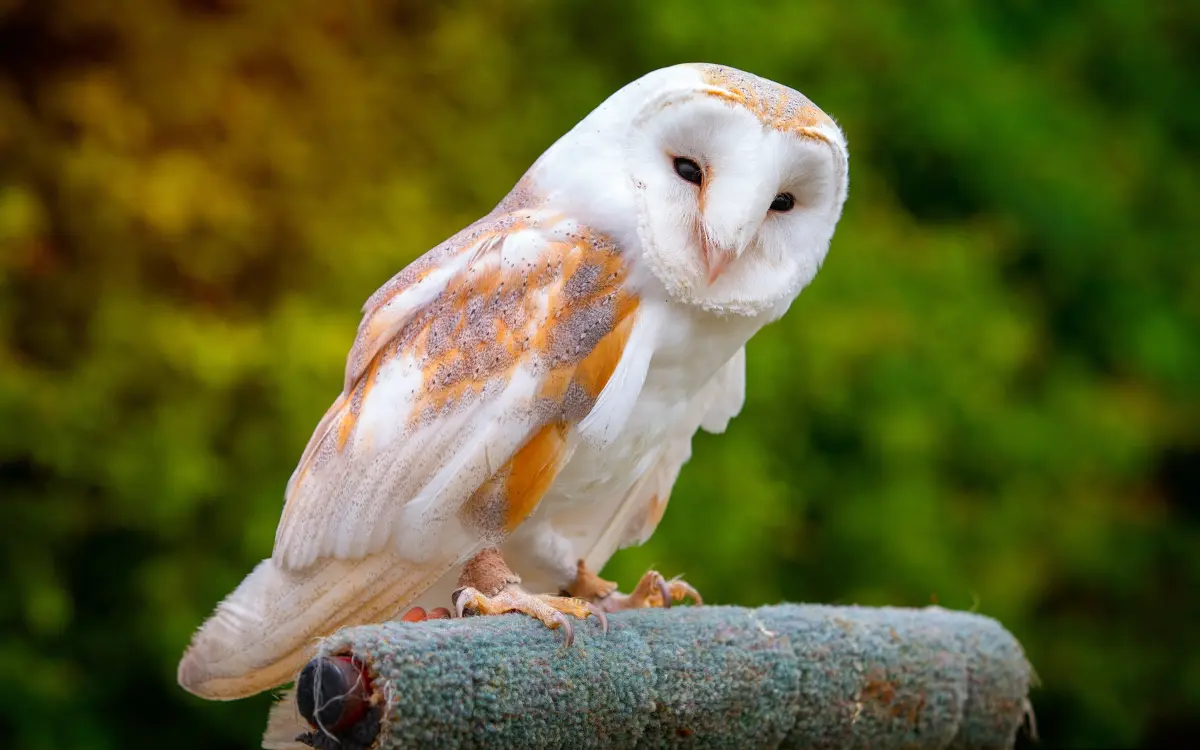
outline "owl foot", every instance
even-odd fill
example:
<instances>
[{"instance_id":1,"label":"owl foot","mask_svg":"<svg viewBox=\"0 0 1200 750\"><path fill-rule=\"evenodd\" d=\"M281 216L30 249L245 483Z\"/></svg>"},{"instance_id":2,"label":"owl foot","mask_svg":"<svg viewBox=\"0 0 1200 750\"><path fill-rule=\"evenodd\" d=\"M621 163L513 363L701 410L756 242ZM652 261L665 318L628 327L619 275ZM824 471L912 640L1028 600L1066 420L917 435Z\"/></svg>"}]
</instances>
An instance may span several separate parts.
<instances>
[{"instance_id":1,"label":"owl foot","mask_svg":"<svg viewBox=\"0 0 1200 750\"><path fill-rule=\"evenodd\" d=\"M703 603L701 596L692 586L679 578L668 581L659 572L651 570L644 574L632 593L624 595L618 591L615 583L599 578L581 559L578 563L576 578L567 589L568 594L591 602L606 612L613 612L650 607L668 608L675 602L682 602L689 598L698 605Z\"/></svg>"},{"instance_id":2,"label":"owl foot","mask_svg":"<svg viewBox=\"0 0 1200 750\"><path fill-rule=\"evenodd\" d=\"M549 595L533 595L515 586L511 586L494 596L488 596L471 587L461 589L455 592L455 611L460 617L469 610L476 615L495 615L513 612L520 612L539 620L550 629L564 628L565 634L565 645L569 647L573 642L573 626L569 617L584 619L594 614L600 622L603 629L607 633L607 614L597 606L579 599Z\"/></svg>"},{"instance_id":3,"label":"owl foot","mask_svg":"<svg viewBox=\"0 0 1200 750\"><path fill-rule=\"evenodd\" d=\"M497 615L512 612L520 612L535 618L551 629L564 628L565 642L568 647L573 643L573 627L570 618L585 619L592 614L600 621L603 631L607 633L607 616L603 609L583 599L567 596L529 594L519 586L520 578L507 567L497 550L489 548L480 552L467 563L459 580L460 587L451 595L455 613L460 617L468 612L478 615Z\"/></svg>"}]
</instances>

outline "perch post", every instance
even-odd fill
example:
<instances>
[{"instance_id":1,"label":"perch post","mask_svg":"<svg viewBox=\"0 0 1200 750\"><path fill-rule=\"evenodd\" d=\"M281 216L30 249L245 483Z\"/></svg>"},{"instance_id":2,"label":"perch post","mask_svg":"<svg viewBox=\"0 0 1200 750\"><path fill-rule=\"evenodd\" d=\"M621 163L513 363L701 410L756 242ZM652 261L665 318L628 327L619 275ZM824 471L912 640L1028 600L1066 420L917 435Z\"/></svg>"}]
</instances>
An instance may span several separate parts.
<instances>
[{"instance_id":1,"label":"perch post","mask_svg":"<svg viewBox=\"0 0 1200 750\"><path fill-rule=\"evenodd\" d=\"M1018 642L992 618L938 608L906 609L784 604L753 609L724 606L648 609L612 615L607 635L592 621L577 624L575 645L564 649L561 635L523 616L508 616L391 623L345 629L324 640L297 685L303 696L290 692L272 711L264 748L299 750L309 745L350 750L432 747L613 748L1010 748L1027 713L1031 670ZM325 731L316 730L301 716L319 711Z\"/></svg>"}]
</instances>

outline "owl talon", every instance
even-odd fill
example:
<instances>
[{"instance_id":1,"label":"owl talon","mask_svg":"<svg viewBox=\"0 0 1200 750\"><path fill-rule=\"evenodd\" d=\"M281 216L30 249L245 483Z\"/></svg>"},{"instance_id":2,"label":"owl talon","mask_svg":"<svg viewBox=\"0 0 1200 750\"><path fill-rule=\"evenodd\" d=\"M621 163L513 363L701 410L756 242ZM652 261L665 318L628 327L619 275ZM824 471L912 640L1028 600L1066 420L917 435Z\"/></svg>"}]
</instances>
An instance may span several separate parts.
<instances>
[{"instance_id":1,"label":"owl talon","mask_svg":"<svg viewBox=\"0 0 1200 750\"><path fill-rule=\"evenodd\" d=\"M465 587L454 592L453 599L455 616L462 617L469 613L484 616L519 612L535 618L552 630L561 628L564 632L566 646L572 646L574 638L574 628L570 618L586 619L589 615L596 615L603 629L607 632L607 617L590 604L579 599L548 595L533 595L514 585L508 585L495 596L487 596L473 587Z\"/></svg>"},{"instance_id":2,"label":"owl talon","mask_svg":"<svg viewBox=\"0 0 1200 750\"><path fill-rule=\"evenodd\" d=\"M631 594L623 594L615 591L593 600L595 604L608 613L626 610L653 607L670 608L675 602L683 602L689 599L698 606L704 602L695 588L678 577L667 581L659 572L651 570L645 573Z\"/></svg>"},{"instance_id":3,"label":"owl talon","mask_svg":"<svg viewBox=\"0 0 1200 750\"><path fill-rule=\"evenodd\" d=\"M662 600L662 608L670 608L672 605L672 592L666 581L661 575L656 573L657 578L657 582Z\"/></svg>"},{"instance_id":4,"label":"owl talon","mask_svg":"<svg viewBox=\"0 0 1200 750\"><path fill-rule=\"evenodd\" d=\"M607 635L608 631L608 623L607 616L604 610L594 603L588 601L587 605L589 612L599 620L603 634Z\"/></svg>"},{"instance_id":5,"label":"owl talon","mask_svg":"<svg viewBox=\"0 0 1200 750\"><path fill-rule=\"evenodd\" d=\"M561 612L555 611L554 616L554 620L565 630L564 637L565 635L564 647L569 648L572 646L574 638L573 626L568 618ZM553 628L554 626L549 626Z\"/></svg>"},{"instance_id":6,"label":"owl talon","mask_svg":"<svg viewBox=\"0 0 1200 750\"><path fill-rule=\"evenodd\" d=\"M463 587L453 592L451 597L454 608L454 618L463 618L466 608L478 597L484 597L481 593L470 587Z\"/></svg>"}]
</instances>

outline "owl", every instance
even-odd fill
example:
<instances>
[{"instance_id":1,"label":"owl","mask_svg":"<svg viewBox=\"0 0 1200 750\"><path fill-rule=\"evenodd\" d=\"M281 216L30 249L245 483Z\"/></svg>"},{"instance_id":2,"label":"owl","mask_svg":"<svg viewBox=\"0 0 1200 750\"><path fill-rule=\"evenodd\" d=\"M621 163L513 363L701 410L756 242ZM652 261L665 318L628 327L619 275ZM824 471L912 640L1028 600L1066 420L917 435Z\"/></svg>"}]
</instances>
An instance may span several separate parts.
<instances>
[{"instance_id":1,"label":"owl","mask_svg":"<svg viewBox=\"0 0 1200 750\"><path fill-rule=\"evenodd\" d=\"M178 668L182 687L207 699L237 699L289 682L309 656L314 640L342 627L390 620L407 608L443 604L480 615L520 611L570 635L572 619L700 597L686 582L649 571L628 595L596 574L618 548L642 543L655 531L697 430L721 433L745 400L745 344L759 329L782 316L822 265L848 192L848 150L840 127L801 93L751 74L712 64L682 64L652 72L618 90L542 154L493 211L418 258L371 295L347 359L343 390L317 426L287 486L272 556L256 566L196 633Z\"/></svg>"}]
</instances>

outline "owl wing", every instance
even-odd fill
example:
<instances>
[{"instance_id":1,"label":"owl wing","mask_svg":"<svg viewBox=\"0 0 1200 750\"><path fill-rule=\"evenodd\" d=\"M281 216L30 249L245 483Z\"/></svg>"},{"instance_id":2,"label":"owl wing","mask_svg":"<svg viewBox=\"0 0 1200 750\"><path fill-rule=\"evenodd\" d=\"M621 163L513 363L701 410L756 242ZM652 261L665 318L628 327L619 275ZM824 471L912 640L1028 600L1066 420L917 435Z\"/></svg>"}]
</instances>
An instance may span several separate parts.
<instances>
[{"instance_id":1,"label":"owl wing","mask_svg":"<svg viewBox=\"0 0 1200 750\"><path fill-rule=\"evenodd\" d=\"M272 558L281 568L299 570L322 558L357 559L387 549L415 562L444 558L448 549L468 551L482 541L501 539L532 512L579 437L602 445L621 429L643 383L652 348L654 315L630 289L627 259L614 243L562 217L515 211L483 220L412 264L368 300L355 343L348 358L344 391L319 423L288 485Z\"/></svg>"}]
</instances>

